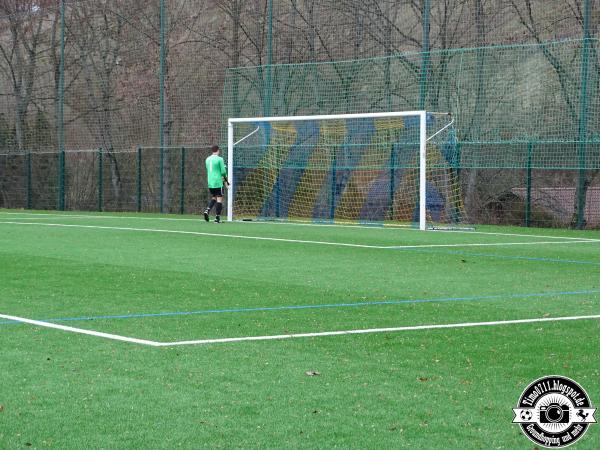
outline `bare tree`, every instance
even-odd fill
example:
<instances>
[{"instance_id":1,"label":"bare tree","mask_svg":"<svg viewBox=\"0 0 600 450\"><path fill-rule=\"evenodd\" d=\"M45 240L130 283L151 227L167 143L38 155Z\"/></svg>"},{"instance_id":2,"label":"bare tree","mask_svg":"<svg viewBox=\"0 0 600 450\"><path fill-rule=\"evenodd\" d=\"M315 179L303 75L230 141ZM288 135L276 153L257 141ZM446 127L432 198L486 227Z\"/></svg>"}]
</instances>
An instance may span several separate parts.
<instances>
[{"instance_id":1,"label":"bare tree","mask_svg":"<svg viewBox=\"0 0 600 450\"><path fill-rule=\"evenodd\" d=\"M475 5L474 17L477 33L477 47L476 82L475 91L476 89L474 110L466 133L471 134L479 135L479 129L483 121L486 100L485 91L485 67L486 53L484 47L486 43L486 26L484 10L484 0L475 0ZM475 200L478 172L477 168L470 168L466 185L465 200L466 206L473 211L477 209L474 204Z\"/></svg>"},{"instance_id":2,"label":"bare tree","mask_svg":"<svg viewBox=\"0 0 600 450\"><path fill-rule=\"evenodd\" d=\"M231 19L231 67L240 67L241 55L240 35L241 25L242 0L232 0L230 3L230 8L226 7L225 2L220 2L223 9L228 12L228 15ZM233 81L234 116L238 117L240 113L239 94L239 81L236 77Z\"/></svg>"},{"instance_id":3,"label":"bare tree","mask_svg":"<svg viewBox=\"0 0 600 450\"><path fill-rule=\"evenodd\" d=\"M122 100L116 97L116 75L122 55L122 51L125 20L122 14L115 13L107 1L83 2L70 7L70 17L68 29L77 57L77 63L82 74L82 81L76 95L66 100L72 110L80 114L90 130L97 138L98 145L104 149L110 160L111 182L113 193L117 203L117 209L121 206L121 187L122 183L118 161L114 155L115 143L114 128L117 115L122 105Z\"/></svg>"},{"instance_id":4,"label":"bare tree","mask_svg":"<svg viewBox=\"0 0 600 450\"><path fill-rule=\"evenodd\" d=\"M0 64L0 69L9 80L15 104L14 112L17 150L23 152L26 148L26 131L28 110L34 97L36 76L40 63L40 48L44 34L44 21L46 14L45 8L52 4L52 0L0 0L0 12L4 17L9 38L0 40L0 55L5 64Z\"/></svg>"},{"instance_id":5,"label":"bare tree","mask_svg":"<svg viewBox=\"0 0 600 450\"><path fill-rule=\"evenodd\" d=\"M510 6L516 14L522 27L531 38L539 44L544 56L554 71L560 87L560 93L563 99L565 108L560 112L561 116L566 113L566 117L571 125L571 136L576 135L583 119L580 115L581 99L581 81L578 70L573 71L573 65L569 55L566 59L547 45L543 45L549 29L558 28L565 31L570 31L565 23L579 28L579 35L583 36L584 13L581 0L557 0L553 14L540 17L541 11L546 12L547 5L543 2L532 0L507 0ZM586 176L579 188L581 191L575 196L574 201L572 225L578 224L578 215L584 215L587 192L592 180L597 176L600 170L596 170ZM597 69L598 65L598 56L593 45L591 58ZM581 195L582 203L578 202ZM592 27L598 27L596 22ZM580 137L586 140L587 136ZM578 145L586 145L584 142ZM589 1L596 4L594 0Z\"/></svg>"}]
</instances>

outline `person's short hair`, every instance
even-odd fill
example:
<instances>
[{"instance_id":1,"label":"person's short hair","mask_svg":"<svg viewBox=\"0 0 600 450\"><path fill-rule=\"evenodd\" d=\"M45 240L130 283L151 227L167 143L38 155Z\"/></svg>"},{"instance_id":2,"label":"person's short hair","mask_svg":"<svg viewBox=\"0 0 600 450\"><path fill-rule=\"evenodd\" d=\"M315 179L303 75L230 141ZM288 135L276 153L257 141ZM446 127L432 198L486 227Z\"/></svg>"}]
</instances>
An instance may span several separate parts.
<instances>
[{"instance_id":1,"label":"person's short hair","mask_svg":"<svg viewBox=\"0 0 600 450\"><path fill-rule=\"evenodd\" d=\"M220 149L218 145L213 145L211 148L212 153L215 153L219 151Z\"/></svg>"}]
</instances>

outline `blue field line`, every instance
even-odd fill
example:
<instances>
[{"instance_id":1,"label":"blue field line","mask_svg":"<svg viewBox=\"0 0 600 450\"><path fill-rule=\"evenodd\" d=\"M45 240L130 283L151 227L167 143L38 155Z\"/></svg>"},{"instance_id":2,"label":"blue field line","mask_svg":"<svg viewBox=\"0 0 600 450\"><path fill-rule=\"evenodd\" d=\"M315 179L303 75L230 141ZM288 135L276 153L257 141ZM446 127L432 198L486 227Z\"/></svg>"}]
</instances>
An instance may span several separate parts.
<instances>
[{"instance_id":1,"label":"blue field line","mask_svg":"<svg viewBox=\"0 0 600 450\"><path fill-rule=\"evenodd\" d=\"M569 264L584 265L600 266L600 261L587 261L564 259L554 258L534 257L514 255L502 255L487 253L474 252L457 250L415 249L408 248L399 250L404 251L410 251L420 253L437 253L452 254L464 256L469 256L486 257L500 259L517 260L521 260L537 262L548 262Z\"/></svg>"},{"instance_id":2,"label":"blue field line","mask_svg":"<svg viewBox=\"0 0 600 450\"><path fill-rule=\"evenodd\" d=\"M80 321L141 318L164 317L230 313L262 312L288 310L320 309L331 308L363 307L367 306L394 305L428 303L490 300L524 298L536 298L557 296L578 295L600 294L600 290L584 290L580 291L568 291L533 293L509 294L500 294L484 296L451 297L443 298L415 299L346 303L321 304L311 305L294 305L267 307L235 308L176 312L149 313L118 315L107 315L41 319L42 321L55 322ZM18 323L11 321L0 321L0 325L13 325Z\"/></svg>"}]
</instances>

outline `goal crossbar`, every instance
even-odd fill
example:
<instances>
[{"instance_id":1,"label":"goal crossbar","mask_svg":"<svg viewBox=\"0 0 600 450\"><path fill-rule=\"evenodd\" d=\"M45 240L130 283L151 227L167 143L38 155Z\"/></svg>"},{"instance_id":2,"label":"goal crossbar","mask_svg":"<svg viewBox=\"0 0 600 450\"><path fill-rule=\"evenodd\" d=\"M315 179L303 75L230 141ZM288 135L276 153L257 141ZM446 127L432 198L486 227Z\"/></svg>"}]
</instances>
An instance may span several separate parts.
<instances>
[{"instance_id":1,"label":"goal crossbar","mask_svg":"<svg viewBox=\"0 0 600 450\"><path fill-rule=\"evenodd\" d=\"M425 117L427 111L403 111L399 112L360 113L323 115L288 116L263 117L245 118L232 118L228 119L228 123L244 123L267 122L275 122L306 121L353 119L380 118L403 117L412 117L421 116Z\"/></svg>"}]
</instances>

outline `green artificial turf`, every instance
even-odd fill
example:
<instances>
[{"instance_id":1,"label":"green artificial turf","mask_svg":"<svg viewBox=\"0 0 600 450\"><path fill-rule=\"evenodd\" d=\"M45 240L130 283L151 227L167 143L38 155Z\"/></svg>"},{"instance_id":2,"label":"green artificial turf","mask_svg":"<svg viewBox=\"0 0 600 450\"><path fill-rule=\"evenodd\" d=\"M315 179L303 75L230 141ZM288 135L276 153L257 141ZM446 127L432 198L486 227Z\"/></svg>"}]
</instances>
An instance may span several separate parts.
<instances>
[{"instance_id":1,"label":"green artificial turf","mask_svg":"<svg viewBox=\"0 0 600 450\"><path fill-rule=\"evenodd\" d=\"M586 388L594 404L600 402L600 320L591 320L400 332L157 348L0 320L0 448L227 448L496 448L535 448L512 422L512 409L525 386L539 376L557 374L573 378ZM600 241L600 232L481 227L474 233L435 233L393 228L312 226L247 223L208 224L196 217L122 214L37 214L0 210L0 313L159 342L343 330L600 314ZM572 449L600 448L600 428L597 424ZM567 238L591 240L573 243Z\"/></svg>"}]
</instances>

